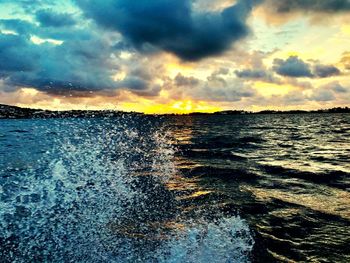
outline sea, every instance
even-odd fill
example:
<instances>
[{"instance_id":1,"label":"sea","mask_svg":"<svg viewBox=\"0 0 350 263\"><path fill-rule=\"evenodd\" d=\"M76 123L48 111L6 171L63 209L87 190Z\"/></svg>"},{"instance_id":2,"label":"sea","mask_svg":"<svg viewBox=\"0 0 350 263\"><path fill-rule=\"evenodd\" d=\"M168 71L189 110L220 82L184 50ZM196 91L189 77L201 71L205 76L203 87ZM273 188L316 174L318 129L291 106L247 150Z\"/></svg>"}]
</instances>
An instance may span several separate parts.
<instances>
[{"instance_id":1,"label":"sea","mask_svg":"<svg viewBox=\"0 0 350 263\"><path fill-rule=\"evenodd\" d=\"M81 118L0 120L0 262L97 262L203 263L266 262L350 262L350 114L266 114L244 115L166 116L126 115L113 118Z\"/></svg>"}]
</instances>

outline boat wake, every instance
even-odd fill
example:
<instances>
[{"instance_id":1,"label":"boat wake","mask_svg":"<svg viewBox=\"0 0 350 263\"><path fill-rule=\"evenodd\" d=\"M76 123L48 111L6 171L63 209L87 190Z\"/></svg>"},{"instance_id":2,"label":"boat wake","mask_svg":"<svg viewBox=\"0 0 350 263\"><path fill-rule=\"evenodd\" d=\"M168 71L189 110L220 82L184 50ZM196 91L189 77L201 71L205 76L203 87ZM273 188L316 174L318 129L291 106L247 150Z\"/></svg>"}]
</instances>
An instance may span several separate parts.
<instances>
[{"instance_id":1,"label":"boat wake","mask_svg":"<svg viewBox=\"0 0 350 263\"><path fill-rule=\"evenodd\" d=\"M173 161L175 149L171 145L171 139L165 130L148 120L135 120L124 118L119 120L109 120L97 122L93 120L81 120L73 126L70 120L54 124L55 136L51 138L52 148L43 154L32 168L18 169L6 174L2 171L0 190L0 256L6 262L210 262L247 262L254 243L251 233L245 221L236 216L212 219L183 217L176 199L176 193L167 189L167 182L177 173Z\"/></svg>"}]
</instances>

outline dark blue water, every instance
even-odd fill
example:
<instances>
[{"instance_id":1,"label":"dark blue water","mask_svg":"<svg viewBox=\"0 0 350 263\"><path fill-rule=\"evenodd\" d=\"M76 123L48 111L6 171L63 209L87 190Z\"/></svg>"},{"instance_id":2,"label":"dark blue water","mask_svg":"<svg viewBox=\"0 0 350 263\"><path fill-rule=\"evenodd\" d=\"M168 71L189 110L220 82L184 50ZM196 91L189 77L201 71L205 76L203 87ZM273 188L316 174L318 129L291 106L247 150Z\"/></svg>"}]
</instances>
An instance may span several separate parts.
<instances>
[{"instance_id":1,"label":"dark blue water","mask_svg":"<svg viewBox=\"0 0 350 263\"><path fill-rule=\"evenodd\" d=\"M192 116L171 117L131 116L109 119L0 120L0 262L294 262L349 262L350 224L350 114L307 114L303 115Z\"/></svg>"}]
</instances>

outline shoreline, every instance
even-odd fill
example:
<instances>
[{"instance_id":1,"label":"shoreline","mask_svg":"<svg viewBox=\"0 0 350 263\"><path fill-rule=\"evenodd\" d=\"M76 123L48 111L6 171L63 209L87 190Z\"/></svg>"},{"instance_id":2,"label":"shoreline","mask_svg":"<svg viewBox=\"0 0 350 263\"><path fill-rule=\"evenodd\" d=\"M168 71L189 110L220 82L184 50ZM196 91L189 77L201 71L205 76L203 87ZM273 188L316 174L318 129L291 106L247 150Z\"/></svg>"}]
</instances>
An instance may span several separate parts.
<instances>
[{"instance_id":1,"label":"shoreline","mask_svg":"<svg viewBox=\"0 0 350 263\"><path fill-rule=\"evenodd\" d=\"M309 111L303 110L278 111L272 110L267 110L255 112L240 110L229 110L210 113L195 112L183 114L148 114L137 112L131 112L107 110L79 110L57 111L46 110L26 108L1 104L0 105L0 119L29 119L64 118L86 118L109 117L109 118L118 117L125 115L138 116L202 116L243 115L284 114L318 114L341 113L350 113L350 107L339 107L327 109L322 109Z\"/></svg>"}]
</instances>

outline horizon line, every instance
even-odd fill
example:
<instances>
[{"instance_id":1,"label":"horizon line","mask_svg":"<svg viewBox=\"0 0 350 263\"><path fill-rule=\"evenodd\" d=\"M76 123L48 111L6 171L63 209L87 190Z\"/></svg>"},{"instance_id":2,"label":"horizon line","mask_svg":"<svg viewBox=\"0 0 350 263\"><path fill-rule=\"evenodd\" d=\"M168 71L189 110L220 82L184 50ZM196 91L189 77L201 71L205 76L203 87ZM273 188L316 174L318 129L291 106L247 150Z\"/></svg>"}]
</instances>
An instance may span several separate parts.
<instances>
[{"instance_id":1,"label":"horizon line","mask_svg":"<svg viewBox=\"0 0 350 263\"><path fill-rule=\"evenodd\" d=\"M107 109L98 109L94 110L86 109L59 110L54 110L35 108L27 107L23 107L15 105L4 104L0 103L0 111L2 107L10 107L17 108L23 110L42 111L50 113L58 113L81 112L104 112L127 113L133 114L154 115L191 115L195 114L202 115L207 115L228 113L247 114L271 113L294 113L298 112L303 113L320 113L325 112L325 113L337 110L345 110L350 112L350 105L328 108L322 108L311 110L302 109L282 110L267 109L258 111L230 109L212 112L204 112L196 111L184 113L149 113L134 111L130 111Z\"/></svg>"}]
</instances>

